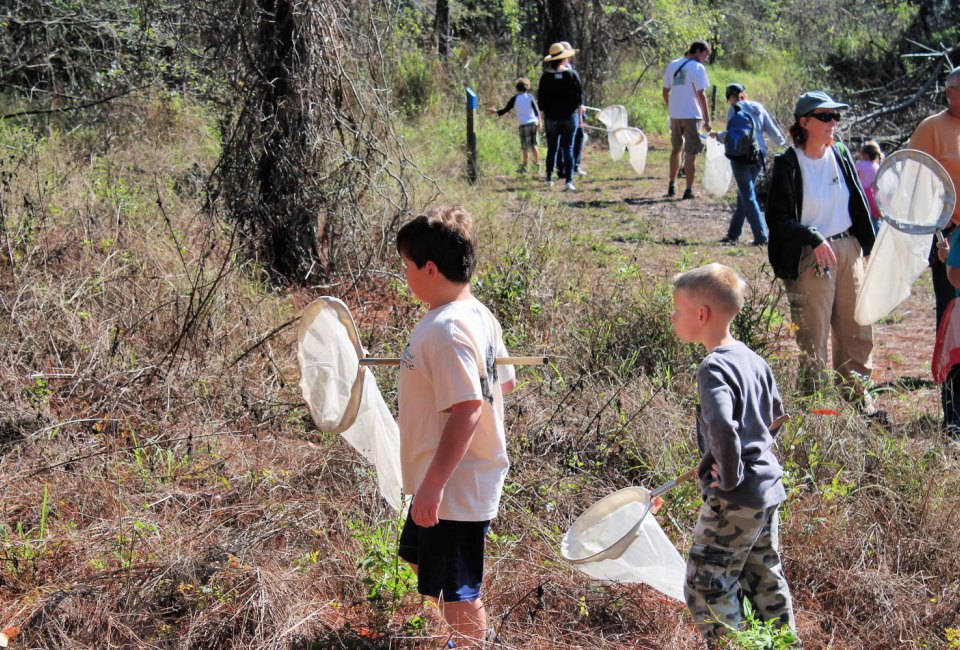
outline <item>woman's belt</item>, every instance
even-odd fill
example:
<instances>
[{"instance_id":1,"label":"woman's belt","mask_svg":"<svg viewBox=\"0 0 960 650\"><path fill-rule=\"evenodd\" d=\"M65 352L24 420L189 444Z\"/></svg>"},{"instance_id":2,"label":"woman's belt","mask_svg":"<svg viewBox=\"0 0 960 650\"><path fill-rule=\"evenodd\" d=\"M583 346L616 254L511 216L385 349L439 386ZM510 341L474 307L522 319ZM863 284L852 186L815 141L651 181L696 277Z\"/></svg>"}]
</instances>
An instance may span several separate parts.
<instances>
[{"instance_id":1,"label":"woman's belt","mask_svg":"<svg viewBox=\"0 0 960 650\"><path fill-rule=\"evenodd\" d=\"M834 241L842 239L847 237L851 235L849 228L848 230L842 232L828 237L825 239L828 241Z\"/></svg>"}]
</instances>

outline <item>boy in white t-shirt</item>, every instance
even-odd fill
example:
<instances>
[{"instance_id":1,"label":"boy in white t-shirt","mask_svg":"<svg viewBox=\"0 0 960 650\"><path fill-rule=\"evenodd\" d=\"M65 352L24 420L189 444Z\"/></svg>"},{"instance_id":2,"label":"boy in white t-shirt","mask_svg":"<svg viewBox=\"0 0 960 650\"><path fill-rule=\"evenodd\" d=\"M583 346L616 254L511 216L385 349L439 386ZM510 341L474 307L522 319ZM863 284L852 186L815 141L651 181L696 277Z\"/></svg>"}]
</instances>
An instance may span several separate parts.
<instances>
[{"instance_id":1,"label":"boy in white t-shirt","mask_svg":"<svg viewBox=\"0 0 960 650\"><path fill-rule=\"evenodd\" d=\"M438 207L406 223L397 234L397 249L402 259L409 289L430 308L414 331L402 354L398 393L403 490L414 497L399 543L399 556L414 566L420 593L438 600L442 617L466 643L476 643L486 636L486 616L480 593L483 571L484 540L491 519L496 515L508 466L503 419L503 396L515 388L513 366L496 366L496 357L506 355L500 324L490 311L471 294L470 281L476 262L476 235L470 215L460 207Z\"/></svg>"},{"instance_id":2,"label":"boy in white t-shirt","mask_svg":"<svg viewBox=\"0 0 960 650\"><path fill-rule=\"evenodd\" d=\"M492 106L488 108L488 113L501 116L515 109L517 118L522 156L522 164L518 170L521 174L527 171L530 155L532 151L535 172L539 172L540 164L539 151L537 147L537 133L540 123L540 117L539 110L534 97L530 92L530 80L524 77L517 79L515 87L517 92L508 102L504 108L498 110Z\"/></svg>"}]
</instances>

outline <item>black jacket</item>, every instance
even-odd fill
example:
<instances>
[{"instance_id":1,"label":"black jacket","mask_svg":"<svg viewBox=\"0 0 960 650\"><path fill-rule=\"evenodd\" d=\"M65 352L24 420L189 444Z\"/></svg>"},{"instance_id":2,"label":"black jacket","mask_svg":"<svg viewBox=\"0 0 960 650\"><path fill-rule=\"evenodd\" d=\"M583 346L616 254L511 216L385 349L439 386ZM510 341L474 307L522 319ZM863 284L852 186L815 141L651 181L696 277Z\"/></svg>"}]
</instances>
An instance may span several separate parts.
<instances>
[{"instance_id":1,"label":"black jacket","mask_svg":"<svg viewBox=\"0 0 960 650\"><path fill-rule=\"evenodd\" d=\"M816 247L826 239L816 228L804 226L801 222L803 189L801 172L795 150L791 147L781 155L775 156L768 193L765 214L769 229L768 259L777 278L793 280L799 278L799 266L804 246ZM849 212L852 222L851 232L858 240L865 256L869 255L874 244L875 238L866 198L848 150L841 143L835 143L831 149L837 160L849 191Z\"/></svg>"},{"instance_id":2,"label":"black jacket","mask_svg":"<svg viewBox=\"0 0 960 650\"><path fill-rule=\"evenodd\" d=\"M542 75L538 87L537 100L540 110L546 119L557 120L569 118L576 112L583 103L581 79L575 70L569 68L561 72L548 68Z\"/></svg>"}]
</instances>

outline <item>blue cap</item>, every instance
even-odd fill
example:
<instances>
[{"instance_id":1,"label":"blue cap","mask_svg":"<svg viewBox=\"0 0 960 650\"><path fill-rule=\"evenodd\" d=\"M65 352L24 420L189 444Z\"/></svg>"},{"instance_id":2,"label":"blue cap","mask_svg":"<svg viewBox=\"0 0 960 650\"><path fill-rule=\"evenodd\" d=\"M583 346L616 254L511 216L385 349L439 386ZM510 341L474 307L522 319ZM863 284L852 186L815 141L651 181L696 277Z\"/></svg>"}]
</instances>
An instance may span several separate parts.
<instances>
[{"instance_id":1,"label":"blue cap","mask_svg":"<svg viewBox=\"0 0 960 650\"><path fill-rule=\"evenodd\" d=\"M834 101L832 97L820 90L805 92L799 97L794 110L794 117L798 120L799 118L807 115L813 111L820 108L833 109L850 109L849 105Z\"/></svg>"},{"instance_id":2,"label":"blue cap","mask_svg":"<svg viewBox=\"0 0 960 650\"><path fill-rule=\"evenodd\" d=\"M728 98L733 95L737 95L741 94L745 91L745 87L739 83L732 83L727 85L725 91L725 96Z\"/></svg>"}]
</instances>

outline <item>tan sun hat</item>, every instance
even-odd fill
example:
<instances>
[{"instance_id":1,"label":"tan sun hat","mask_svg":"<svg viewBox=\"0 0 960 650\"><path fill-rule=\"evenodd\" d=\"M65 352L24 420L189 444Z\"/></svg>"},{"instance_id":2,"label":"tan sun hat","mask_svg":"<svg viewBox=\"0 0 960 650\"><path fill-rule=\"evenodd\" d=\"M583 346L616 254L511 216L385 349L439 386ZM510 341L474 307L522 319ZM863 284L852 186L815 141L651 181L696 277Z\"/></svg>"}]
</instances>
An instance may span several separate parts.
<instances>
[{"instance_id":1,"label":"tan sun hat","mask_svg":"<svg viewBox=\"0 0 960 650\"><path fill-rule=\"evenodd\" d=\"M549 54L544 58L544 62L553 61L572 57L577 51L569 47L569 45L563 42L559 42L551 45L549 49Z\"/></svg>"}]
</instances>

